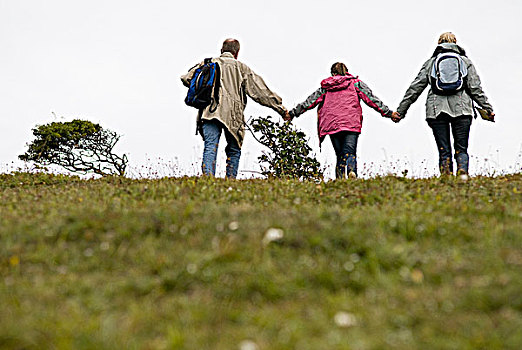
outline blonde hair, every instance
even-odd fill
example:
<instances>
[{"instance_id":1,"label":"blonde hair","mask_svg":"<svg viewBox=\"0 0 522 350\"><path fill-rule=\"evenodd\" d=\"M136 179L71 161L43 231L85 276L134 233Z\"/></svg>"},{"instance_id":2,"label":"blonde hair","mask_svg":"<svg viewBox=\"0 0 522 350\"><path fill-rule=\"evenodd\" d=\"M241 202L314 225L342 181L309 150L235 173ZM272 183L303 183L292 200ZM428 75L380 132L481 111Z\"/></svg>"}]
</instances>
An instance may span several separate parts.
<instances>
[{"instance_id":1,"label":"blonde hair","mask_svg":"<svg viewBox=\"0 0 522 350\"><path fill-rule=\"evenodd\" d=\"M441 34L438 41L438 44L445 43L456 43L457 41L456 37L453 33L449 32L444 32L446 33Z\"/></svg>"}]
</instances>

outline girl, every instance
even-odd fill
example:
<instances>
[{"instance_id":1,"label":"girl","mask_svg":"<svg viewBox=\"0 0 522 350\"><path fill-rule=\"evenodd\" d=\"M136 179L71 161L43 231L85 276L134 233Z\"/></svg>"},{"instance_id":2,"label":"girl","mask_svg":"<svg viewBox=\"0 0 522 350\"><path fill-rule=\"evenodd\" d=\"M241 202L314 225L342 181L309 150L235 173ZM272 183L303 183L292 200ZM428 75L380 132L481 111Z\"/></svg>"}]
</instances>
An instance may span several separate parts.
<instances>
[{"instance_id":1,"label":"girl","mask_svg":"<svg viewBox=\"0 0 522 350\"><path fill-rule=\"evenodd\" d=\"M329 134L337 157L336 168L336 179L344 178L347 171L349 178L357 178L357 166L356 153L358 137L361 132L363 115L360 100L378 112L384 117L391 118L395 121L401 120L399 116L393 112L376 97L364 82L349 73L345 64L338 62L331 66L331 77L323 80L320 88L290 111L286 119L290 120L301 115L306 111L318 106L318 131L321 144L325 137Z\"/></svg>"}]
</instances>

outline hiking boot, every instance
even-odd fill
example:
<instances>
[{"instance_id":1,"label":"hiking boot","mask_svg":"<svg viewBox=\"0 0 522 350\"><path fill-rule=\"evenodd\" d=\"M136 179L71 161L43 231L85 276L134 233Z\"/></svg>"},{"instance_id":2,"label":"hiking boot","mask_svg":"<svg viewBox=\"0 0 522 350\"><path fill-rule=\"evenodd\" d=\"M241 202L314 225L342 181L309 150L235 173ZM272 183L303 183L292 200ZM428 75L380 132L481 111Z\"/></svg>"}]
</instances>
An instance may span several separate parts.
<instances>
[{"instance_id":1,"label":"hiking boot","mask_svg":"<svg viewBox=\"0 0 522 350\"><path fill-rule=\"evenodd\" d=\"M350 171L348 175L348 178L351 179L356 179L357 177L356 173L352 171Z\"/></svg>"}]
</instances>

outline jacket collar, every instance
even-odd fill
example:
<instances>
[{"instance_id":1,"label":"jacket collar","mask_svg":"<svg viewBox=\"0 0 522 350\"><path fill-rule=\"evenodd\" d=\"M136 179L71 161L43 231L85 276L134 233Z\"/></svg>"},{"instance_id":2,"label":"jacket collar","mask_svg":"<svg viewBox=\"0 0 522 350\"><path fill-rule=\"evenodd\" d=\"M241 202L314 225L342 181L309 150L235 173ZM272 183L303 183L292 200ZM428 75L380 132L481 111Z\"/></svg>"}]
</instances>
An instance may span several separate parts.
<instances>
[{"instance_id":1,"label":"jacket collar","mask_svg":"<svg viewBox=\"0 0 522 350\"><path fill-rule=\"evenodd\" d=\"M454 43L443 43L438 45L433 54L433 57L437 56L439 53L446 52L454 52L466 57L466 53L464 49L458 45Z\"/></svg>"},{"instance_id":2,"label":"jacket collar","mask_svg":"<svg viewBox=\"0 0 522 350\"><path fill-rule=\"evenodd\" d=\"M225 52L221 54L220 57L225 58L233 58L235 57L231 54L233 53L227 52Z\"/></svg>"}]
</instances>

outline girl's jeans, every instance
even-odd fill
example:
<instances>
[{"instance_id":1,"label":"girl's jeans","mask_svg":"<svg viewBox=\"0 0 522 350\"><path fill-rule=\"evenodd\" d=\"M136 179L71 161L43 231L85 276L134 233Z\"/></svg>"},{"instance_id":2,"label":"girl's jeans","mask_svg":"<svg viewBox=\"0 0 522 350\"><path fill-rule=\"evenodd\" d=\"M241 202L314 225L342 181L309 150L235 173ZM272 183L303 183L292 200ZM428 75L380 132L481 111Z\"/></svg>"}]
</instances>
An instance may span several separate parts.
<instances>
[{"instance_id":1,"label":"girl's jeans","mask_svg":"<svg viewBox=\"0 0 522 350\"><path fill-rule=\"evenodd\" d=\"M433 132L439 153L439 166L441 174L449 175L453 173L453 169L452 152L450 136L450 128L453 135L455 154L455 158L457 165L457 173L467 174L469 166L469 157L467 152L470 129L472 121L472 116L466 116L452 117L442 112L436 119L426 119Z\"/></svg>"},{"instance_id":2,"label":"girl's jeans","mask_svg":"<svg viewBox=\"0 0 522 350\"><path fill-rule=\"evenodd\" d=\"M336 179L344 178L348 171L348 175L352 170L357 176L357 165L356 152L359 133L347 131L343 131L330 135L331 141L335 151L337 159L336 166Z\"/></svg>"},{"instance_id":3,"label":"girl's jeans","mask_svg":"<svg viewBox=\"0 0 522 350\"><path fill-rule=\"evenodd\" d=\"M235 138L225 127L222 123L215 119L210 120L203 120L202 131L203 132L204 146L202 166L202 171L204 175L208 175L215 176L217 153L219 142L222 130L224 130L225 136L227 143L225 150L227 156L226 169L226 177L235 179L237 175L238 171L239 162L241 154L241 150Z\"/></svg>"}]
</instances>

